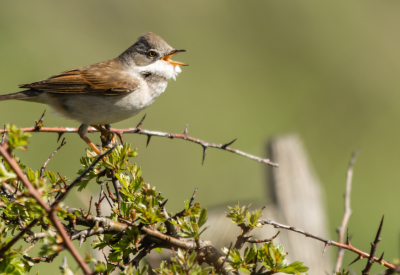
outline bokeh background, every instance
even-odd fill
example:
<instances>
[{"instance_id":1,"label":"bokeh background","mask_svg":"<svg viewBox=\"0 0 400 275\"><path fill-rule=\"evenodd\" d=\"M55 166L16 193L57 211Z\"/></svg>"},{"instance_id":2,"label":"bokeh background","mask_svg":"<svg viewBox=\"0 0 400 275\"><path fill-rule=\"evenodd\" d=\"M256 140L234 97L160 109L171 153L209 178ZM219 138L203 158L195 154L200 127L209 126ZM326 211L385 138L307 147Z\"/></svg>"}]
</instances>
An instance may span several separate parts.
<instances>
[{"instance_id":1,"label":"bokeh background","mask_svg":"<svg viewBox=\"0 0 400 275\"><path fill-rule=\"evenodd\" d=\"M64 1L18 1L0 2L0 64L1 94L18 91L17 84L40 80L65 70L87 65L115 57L136 41L141 32L151 31L158 34L174 47L189 50L175 59L190 64L150 108L141 114L112 127L134 127L145 112L147 116L143 129L180 133L189 122L189 135L220 144L238 138L233 147L260 156L265 156L267 138L287 133L296 133L302 138L326 193L326 203L332 238L336 239L335 228L341 223L346 169L352 150L362 148L355 167L352 198L353 214L349 223L353 245L368 252L381 216L385 214L385 223L378 253L385 251L385 258L390 261L399 257L399 222L400 136L399 125L400 115L400 54L400 1L222 1L178 1L124 1L76 0ZM265 195L265 165L226 152L209 149L205 163L201 165L201 147L181 140L154 138L146 149L146 136L125 135L125 140L138 147L139 155L135 161L143 168L145 180L158 188L169 200L169 211L178 211L196 187L200 187L196 199L204 206L211 207L239 201L261 203ZM51 161L48 168L74 179L79 166L79 159L84 153L85 144L75 135L65 135L68 143ZM47 106L14 101L0 103L0 124L13 123L21 127L32 126ZM20 159L33 168L39 168L56 146L56 134L34 134L27 152L19 152ZM45 118L45 125L78 127L79 123L52 116L49 111ZM59 256L51 265L39 264L40 274L53 274L63 259ZM358 272L365 266L365 260L351 266ZM82 200L71 195L69 201L82 205ZM352 261L356 255L347 252L346 263Z\"/></svg>"}]
</instances>

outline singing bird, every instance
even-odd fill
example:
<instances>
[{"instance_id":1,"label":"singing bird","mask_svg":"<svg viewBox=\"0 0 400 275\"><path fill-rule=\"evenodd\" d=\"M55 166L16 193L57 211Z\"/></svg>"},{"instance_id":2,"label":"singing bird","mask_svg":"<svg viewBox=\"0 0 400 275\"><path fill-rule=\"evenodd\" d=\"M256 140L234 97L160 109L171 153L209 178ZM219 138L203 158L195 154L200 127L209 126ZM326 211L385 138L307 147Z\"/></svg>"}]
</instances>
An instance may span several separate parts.
<instances>
[{"instance_id":1,"label":"singing bird","mask_svg":"<svg viewBox=\"0 0 400 275\"><path fill-rule=\"evenodd\" d=\"M164 40L159 36L151 32L147 32L140 36L135 44L130 47L116 58L88 66L65 71L41 81L19 85L26 90L12 94L0 95L0 101L13 99L46 104L64 117L75 120L81 123L77 134L99 155L100 152L87 136L87 132L89 125L99 129L103 125L107 125L121 121L133 116L152 104L159 95L165 91L169 79L175 79L181 71L180 66L187 66L187 64L169 59L172 55L187 51L174 49Z\"/></svg>"}]
</instances>

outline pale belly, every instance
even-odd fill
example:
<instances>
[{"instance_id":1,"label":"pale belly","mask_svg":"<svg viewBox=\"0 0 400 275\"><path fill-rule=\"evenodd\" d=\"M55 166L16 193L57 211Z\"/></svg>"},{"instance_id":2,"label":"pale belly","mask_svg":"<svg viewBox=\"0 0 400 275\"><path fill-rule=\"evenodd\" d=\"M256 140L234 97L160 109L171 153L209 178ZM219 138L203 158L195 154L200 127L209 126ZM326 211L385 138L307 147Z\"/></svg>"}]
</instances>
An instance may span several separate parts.
<instances>
[{"instance_id":1,"label":"pale belly","mask_svg":"<svg viewBox=\"0 0 400 275\"><path fill-rule=\"evenodd\" d=\"M67 118L75 120L81 123L95 125L102 125L115 123L131 117L135 115L153 103L158 96L167 88L167 80L164 81L158 81L150 85L143 83L138 90L126 94L109 96L94 94L67 94L69 95L62 94L44 93L39 96L37 102L48 104L59 114Z\"/></svg>"}]
</instances>

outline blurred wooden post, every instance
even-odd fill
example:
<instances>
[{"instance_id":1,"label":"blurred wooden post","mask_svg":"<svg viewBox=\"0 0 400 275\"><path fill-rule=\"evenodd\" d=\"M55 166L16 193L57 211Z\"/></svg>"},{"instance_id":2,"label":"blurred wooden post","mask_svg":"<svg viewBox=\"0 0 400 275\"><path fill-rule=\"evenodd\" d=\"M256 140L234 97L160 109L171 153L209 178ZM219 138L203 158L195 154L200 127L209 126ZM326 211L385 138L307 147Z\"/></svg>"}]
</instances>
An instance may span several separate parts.
<instances>
[{"instance_id":1,"label":"blurred wooden post","mask_svg":"<svg viewBox=\"0 0 400 275\"><path fill-rule=\"evenodd\" d=\"M296 135L272 138L268 143L268 157L279 164L279 168L273 168L265 164L267 176L267 194L261 205L252 205L252 209L260 208L267 204L267 208L263 211L262 218L274 221L299 228L322 237L329 238L327 227L323 191L300 141ZM290 261L301 261L311 269L307 273L311 275L332 274L331 256L332 248L328 248L324 256L322 255L324 244L318 241L307 238L299 234L281 229L280 235L275 239L275 243L282 243ZM208 220L206 225L212 226L201 235L203 240L210 240L215 247L229 247L230 243L235 241L240 232L240 228L234 224L226 217L227 205L233 206L238 202L234 201L208 211ZM273 236L279 231L271 226L265 226L261 229L254 229L250 234L257 239L265 239ZM153 250L147 259L151 266L158 267L161 261L169 259L171 253L166 251L161 255ZM251 202L240 202L241 207Z\"/></svg>"},{"instance_id":2,"label":"blurred wooden post","mask_svg":"<svg viewBox=\"0 0 400 275\"><path fill-rule=\"evenodd\" d=\"M325 206L325 197L315 173L299 138L294 135L289 135L271 139L268 143L267 149L269 158L273 161L279 164L279 168L273 168L268 166L267 177L268 195L274 206L276 215L275 221L298 228L319 236L329 238ZM332 272L331 258L329 256L330 247L323 257L324 244L289 231L281 230L280 241L289 253L288 257L291 261L296 260L304 262L306 266L311 267L307 274L327 274Z\"/></svg>"}]
</instances>

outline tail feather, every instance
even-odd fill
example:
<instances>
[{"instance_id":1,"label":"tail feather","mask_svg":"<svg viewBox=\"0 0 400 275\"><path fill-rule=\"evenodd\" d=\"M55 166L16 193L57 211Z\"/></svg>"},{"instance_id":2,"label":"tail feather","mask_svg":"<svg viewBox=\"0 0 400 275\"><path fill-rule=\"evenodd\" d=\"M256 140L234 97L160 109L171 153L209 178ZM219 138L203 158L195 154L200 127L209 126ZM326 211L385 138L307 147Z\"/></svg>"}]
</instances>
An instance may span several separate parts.
<instances>
[{"instance_id":1,"label":"tail feather","mask_svg":"<svg viewBox=\"0 0 400 275\"><path fill-rule=\"evenodd\" d=\"M27 99L38 96L41 92L42 93L41 91L31 90L27 90L19 92L10 94L0 95L0 101L11 100L22 100Z\"/></svg>"}]
</instances>

